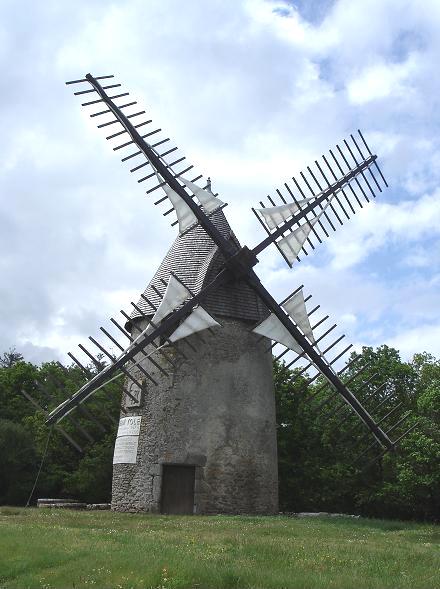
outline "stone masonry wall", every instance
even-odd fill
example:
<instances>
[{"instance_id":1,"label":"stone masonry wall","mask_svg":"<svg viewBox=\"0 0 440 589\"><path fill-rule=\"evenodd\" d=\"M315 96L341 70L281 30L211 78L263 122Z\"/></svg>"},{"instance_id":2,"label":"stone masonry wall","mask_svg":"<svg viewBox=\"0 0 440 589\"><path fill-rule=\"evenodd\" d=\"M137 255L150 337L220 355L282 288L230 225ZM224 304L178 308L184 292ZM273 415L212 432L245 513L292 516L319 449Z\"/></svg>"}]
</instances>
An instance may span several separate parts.
<instances>
[{"instance_id":1,"label":"stone masonry wall","mask_svg":"<svg viewBox=\"0 0 440 589\"><path fill-rule=\"evenodd\" d=\"M163 348L175 364L174 368L156 353L155 358L170 374L166 377L146 359L144 366L158 382L157 386L144 382L140 406L128 408L127 415L142 415L136 464L115 464L113 475L112 508L121 511L160 512L162 464L184 464L196 466L194 513L275 513L278 509L277 455L276 442L275 411L271 354L267 353L268 341L250 332L249 325L242 321L220 318L222 328L215 328L215 336L206 331L202 333L204 344L194 334L187 339L197 348L196 354L183 339L176 345L185 354L186 359L171 348ZM137 377L145 382L145 377L139 371ZM125 399L127 409L130 402Z\"/></svg>"}]
</instances>

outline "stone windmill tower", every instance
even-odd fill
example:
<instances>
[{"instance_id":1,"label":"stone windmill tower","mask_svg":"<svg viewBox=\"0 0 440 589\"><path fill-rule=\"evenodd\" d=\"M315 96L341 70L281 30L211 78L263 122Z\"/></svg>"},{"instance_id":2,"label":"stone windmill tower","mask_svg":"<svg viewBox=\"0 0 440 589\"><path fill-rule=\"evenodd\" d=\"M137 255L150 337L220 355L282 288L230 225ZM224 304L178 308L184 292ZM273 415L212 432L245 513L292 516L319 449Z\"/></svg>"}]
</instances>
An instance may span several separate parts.
<instances>
[{"instance_id":1,"label":"stone windmill tower","mask_svg":"<svg viewBox=\"0 0 440 589\"><path fill-rule=\"evenodd\" d=\"M273 513L277 511L277 450L271 349L284 348L277 358L287 355L288 367L299 362L295 379L303 375L309 383L322 379L312 395L324 396L323 404L333 404L343 419L356 418L374 437L366 453L380 446L380 454L392 450L407 433L398 431L406 416L391 425L389 421L395 409L375 420L347 386L364 371L362 367L348 381L344 372L359 356L340 369L338 363L353 346L345 346L342 336L335 339L325 317L312 324L319 305L308 311L301 285L278 304L253 271L260 253L273 244L290 266L300 260L374 197L387 183L361 133L332 150L291 185L287 183L254 212L268 236L252 248L240 245L223 214L224 204L198 174L189 181L188 174L192 167L169 146L169 138L158 139L159 128L140 135L139 128L152 123L151 119L134 124L145 111L137 111L136 101L116 104L127 92L109 96L106 91L121 84L101 85L101 80L114 76L87 77L67 83L88 85L76 95L93 94L93 99L82 104L99 109L89 116L101 118L100 128L119 129L106 139L128 138L112 149L131 151L121 160L136 163L130 170L150 195L158 190L164 193L154 204L171 203L164 216L174 212L180 233L130 315L124 312L125 329L112 317L111 321L129 341L125 346L101 326L101 331L120 352L117 357L95 338L89 338L95 347L108 358L109 364L102 368L97 358L80 343L80 350L99 367L100 371L48 415L47 424L57 424L94 393L116 379L124 378L121 418L115 444L112 505L114 509L174 513ZM369 394L373 410L378 410L388 400L385 383ZM396 430L400 434L393 442L387 434ZM70 357L84 370L83 364L70 352Z\"/></svg>"},{"instance_id":2,"label":"stone windmill tower","mask_svg":"<svg viewBox=\"0 0 440 589\"><path fill-rule=\"evenodd\" d=\"M126 410L141 416L138 456L136 464L114 464L112 506L117 509L196 513L273 513L277 511L277 457L275 412L271 355L267 353L267 343L250 330L268 314L253 291L242 281L231 285L224 285L207 297L202 306L222 323L214 333L204 333L201 341L196 333L176 343L178 351L172 351L174 366L162 360L166 375L157 368L150 370L149 361L145 360L145 367L159 384L145 387L144 392L132 384L130 392L139 397L139 407L125 396ZM224 261L215 244L200 226L177 238L144 293L131 317L131 336L144 330L148 324L139 311L151 319L154 312L147 301L158 307L171 274L179 277L195 295L214 278ZM210 218L226 239L239 245L220 209Z\"/></svg>"}]
</instances>

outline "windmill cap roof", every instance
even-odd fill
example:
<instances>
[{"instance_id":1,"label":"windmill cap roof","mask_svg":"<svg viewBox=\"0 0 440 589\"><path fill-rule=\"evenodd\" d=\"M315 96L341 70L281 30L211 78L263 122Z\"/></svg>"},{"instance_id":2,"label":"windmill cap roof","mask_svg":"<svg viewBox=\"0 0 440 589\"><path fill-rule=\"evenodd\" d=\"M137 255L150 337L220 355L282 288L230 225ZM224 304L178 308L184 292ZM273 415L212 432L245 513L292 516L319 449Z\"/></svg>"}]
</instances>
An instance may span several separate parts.
<instances>
[{"instance_id":1,"label":"windmill cap roof","mask_svg":"<svg viewBox=\"0 0 440 589\"><path fill-rule=\"evenodd\" d=\"M175 274L189 289L194 294L198 294L216 275L224 263L224 258L211 238L199 224L183 235L177 237L144 292L144 296L157 308L161 302L170 274ZM214 315L240 319L251 322L261 321L267 314L264 306L253 290L243 281L221 285L215 292L209 294L201 304L206 310ZM232 231L222 210L218 210L211 215L210 219L223 236L240 247L239 243ZM141 297L136 305L144 314L151 317L156 310L146 300ZM141 313L135 309L129 319L134 320L142 317ZM161 296L157 293L153 287L157 289Z\"/></svg>"}]
</instances>

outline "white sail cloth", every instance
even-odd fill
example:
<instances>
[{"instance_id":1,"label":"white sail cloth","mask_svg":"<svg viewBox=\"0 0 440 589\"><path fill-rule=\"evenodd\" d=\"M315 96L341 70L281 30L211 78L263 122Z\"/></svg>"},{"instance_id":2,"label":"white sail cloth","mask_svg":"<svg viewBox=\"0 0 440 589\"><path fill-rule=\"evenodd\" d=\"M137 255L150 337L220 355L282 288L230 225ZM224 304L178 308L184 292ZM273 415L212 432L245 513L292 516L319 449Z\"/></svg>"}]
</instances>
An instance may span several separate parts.
<instances>
[{"instance_id":1,"label":"white sail cloth","mask_svg":"<svg viewBox=\"0 0 440 589\"><path fill-rule=\"evenodd\" d=\"M318 218L316 218L300 226L288 235L277 242L276 242L281 251L283 252L290 264L292 264L295 260L303 245L307 239L312 229L313 225L317 222Z\"/></svg>"},{"instance_id":2,"label":"white sail cloth","mask_svg":"<svg viewBox=\"0 0 440 589\"><path fill-rule=\"evenodd\" d=\"M166 289L161 302L154 315L151 321L156 327L162 319L173 311L189 298L191 295L187 288L174 276L170 275ZM141 332L140 332L127 349L128 351L144 335L153 331L154 327L150 324Z\"/></svg>"},{"instance_id":3,"label":"white sail cloth","mask_svg":"<svg viewBox=\"0 0 440 589\"><path fill-rule=\"evenodd\" d=\"M152 319L152 322L156 327L163 319L191 297L191 293L174 275L170 275L166 289L161 302ZM196 306L190 314L177 328L168 339L173 342L210 327L221 325L200 306ZM141 336L154 330L151 324L139 334L129 347L132 347L134 343L138 341Z\"/></svg>"},{"instance_id":4,"label":"white sail cloth","mask_svg":"<svg viewBox=\"0 0 440 589\"><path fill-rule=\"evenodd\" d=\"M279 319L272 312L267 318L251 331L258 334L262 335L283 345L299 354L303 354L303 350Z\"/></svg>"},{"instance_id":5,"label":"white sail cloth","mask_svg":"<svg viewBox=\"0 0 440 589\"><path fill-rule=\"evenodd\" d=\"M303 224L285 237L276 242L281 251L282 251L291 265L294 262L297 256L308 237L313 227L320 219L330 204L333 197L333 195L327 202L325 206L315 218L308 220Z\"/></svg>"},{"instance_id":6,"label":"white sail cloth","mask_svg":"<svg viewBox=\"0 0 440 589\"><path fill-rule=\"evenodd\" d=\"M209 191L198 186L194 183L182 177L178 177L184 184L196 197L199 201L206 213L211 213L220 207L225 204L225 203L216 197Z\"/></svg>"},{"instance_id":7,"label":"white sail cloth","mask_svg":"<svg viewBox=\"0 0 440 589\"><path fill-rule=\"evenodd\" d=\"M277 206L258 209L256 209L263 217L269 229L273 230L279 225L286 221L302 208L303 205L308 203L313 200L316 200L316 197L310 197L302 200Z\"/></svg>"},{"instance_id":8,"label":"white sail cloth","mask_svg":"<svg viewBox=\"0 0 440 589\"><path fill-rule=\"evenodd\" d=\"M309 340L313 343L315 343L315 339L312 330L308 314L306 308L303 292L301 289L285 302L282 306L287 313L298 326Z\"/></svg>"},{"instance_id":9,"label":"white sail cloth","mask_svg":"<svg viewBox=\"0 0 440 589\"><path fill-rule=\"evenodd\" d=\"M275 315L271 313L268 318L258 325L253 331L270 339L275 341L300 354L305 353L300 345L289 332ZM282 306L293 322L297 325L308 340L317 348L315 338L313 334L305 303L302 288L292 295Z\"/></svg>"},{"instance_id":10,"label":"white sail cloth","mask_svg":"<svg viewBox=\"0 0 440 589\"><path fill-rule=\"evenodd\" d=\"M196 215L178 193L166 184L160 174L155 170L156 176L159 182L164 184L162 186L176 213L179 226L180 235L198 222ZM214 196L211 192L200 187L194 183L182 177L179 177L180 181L189 189L193 192L206 213L211 213L225 204L219 199ZM160 157L158 153L154 150L156 154Z\"/></svg>"},{"instance_id":11,"label":"white sail cloth","mask_svg":"<svg viewBox=\"0 0 440 589\"><path fill-rule=\"evenodd\" d=\"M176 213L179 226L180 235L198 222L197 217L185 201L172 189L165 183L163 188ZM198 200L207 214L211 213L221 207L224 203L210 192L198 186L194 183L181 177L180 179L187 188L191 190Z\"/></svg>"},{"instance_id":12,"label":"white sail cloth","mask_svg":"<svg viewBox=\"0 0 440 589\"><path fill-rule=\"evenodd\" d=\"M190 298L191 294L188 290L172 273L169 278L167 286L161 302L154 315L151 321L155 324L158 324L162 319L173 311L189 298Z\"/></svg>"},{"instance_id":13,"label":"white sail cloth","mask_svg":"<svg viewBox=\"0 0 440 589\"><path fill-rule=\"evenodd\" d=\"M197 223L197 218L193 212L187 204L175 191L165 184L163 188L174 209L176 213L179 226L179 233L181 234L192 226Z\"/></svg>"},{"instance_id":14,"label":"white sail cloth","mask_svg":"<svg viewBox=\"0 0 440 589\"><path fill-rule=\"evenodd\" d=\"M203 307L199 306L194 308L190 314L169 337L170 341L174 342L197 332L207 329L211 327L220 326L220 325L213 317L209 315Z\"/></svg>"}]
</instances>

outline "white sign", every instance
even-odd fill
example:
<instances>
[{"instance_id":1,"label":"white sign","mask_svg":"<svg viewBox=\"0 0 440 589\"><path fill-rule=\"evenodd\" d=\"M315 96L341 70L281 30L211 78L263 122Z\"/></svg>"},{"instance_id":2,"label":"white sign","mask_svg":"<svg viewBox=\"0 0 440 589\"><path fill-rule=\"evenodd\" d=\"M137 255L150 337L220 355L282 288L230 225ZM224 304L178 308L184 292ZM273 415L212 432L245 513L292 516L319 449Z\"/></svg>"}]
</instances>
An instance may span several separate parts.
<instances>
[{"instance_id":1,"label":"white sign","mask_svg":"<svg viewBox=\"0 0 440 589\"><path fill-rule=\"evenodd\" d=\"M132 436L127 436L117 437L114 450L113 464L119 464L123 463L128 464L135 464L137 460L137 454L139 435ZM140 416L138 419L140 420Z\"/></svg>"},{"instance_id":2,"label":"white sign","mask_svg":"<svg viewBox=\"0 0 440 589\"><path fill-rule=\"evenodd\" d=\"M124 417L120 419L117 435L118 438L122 436L138 436L140 431L141 420L141 416L132 416L128 417Z\"/></svg>"}]
</instances>

